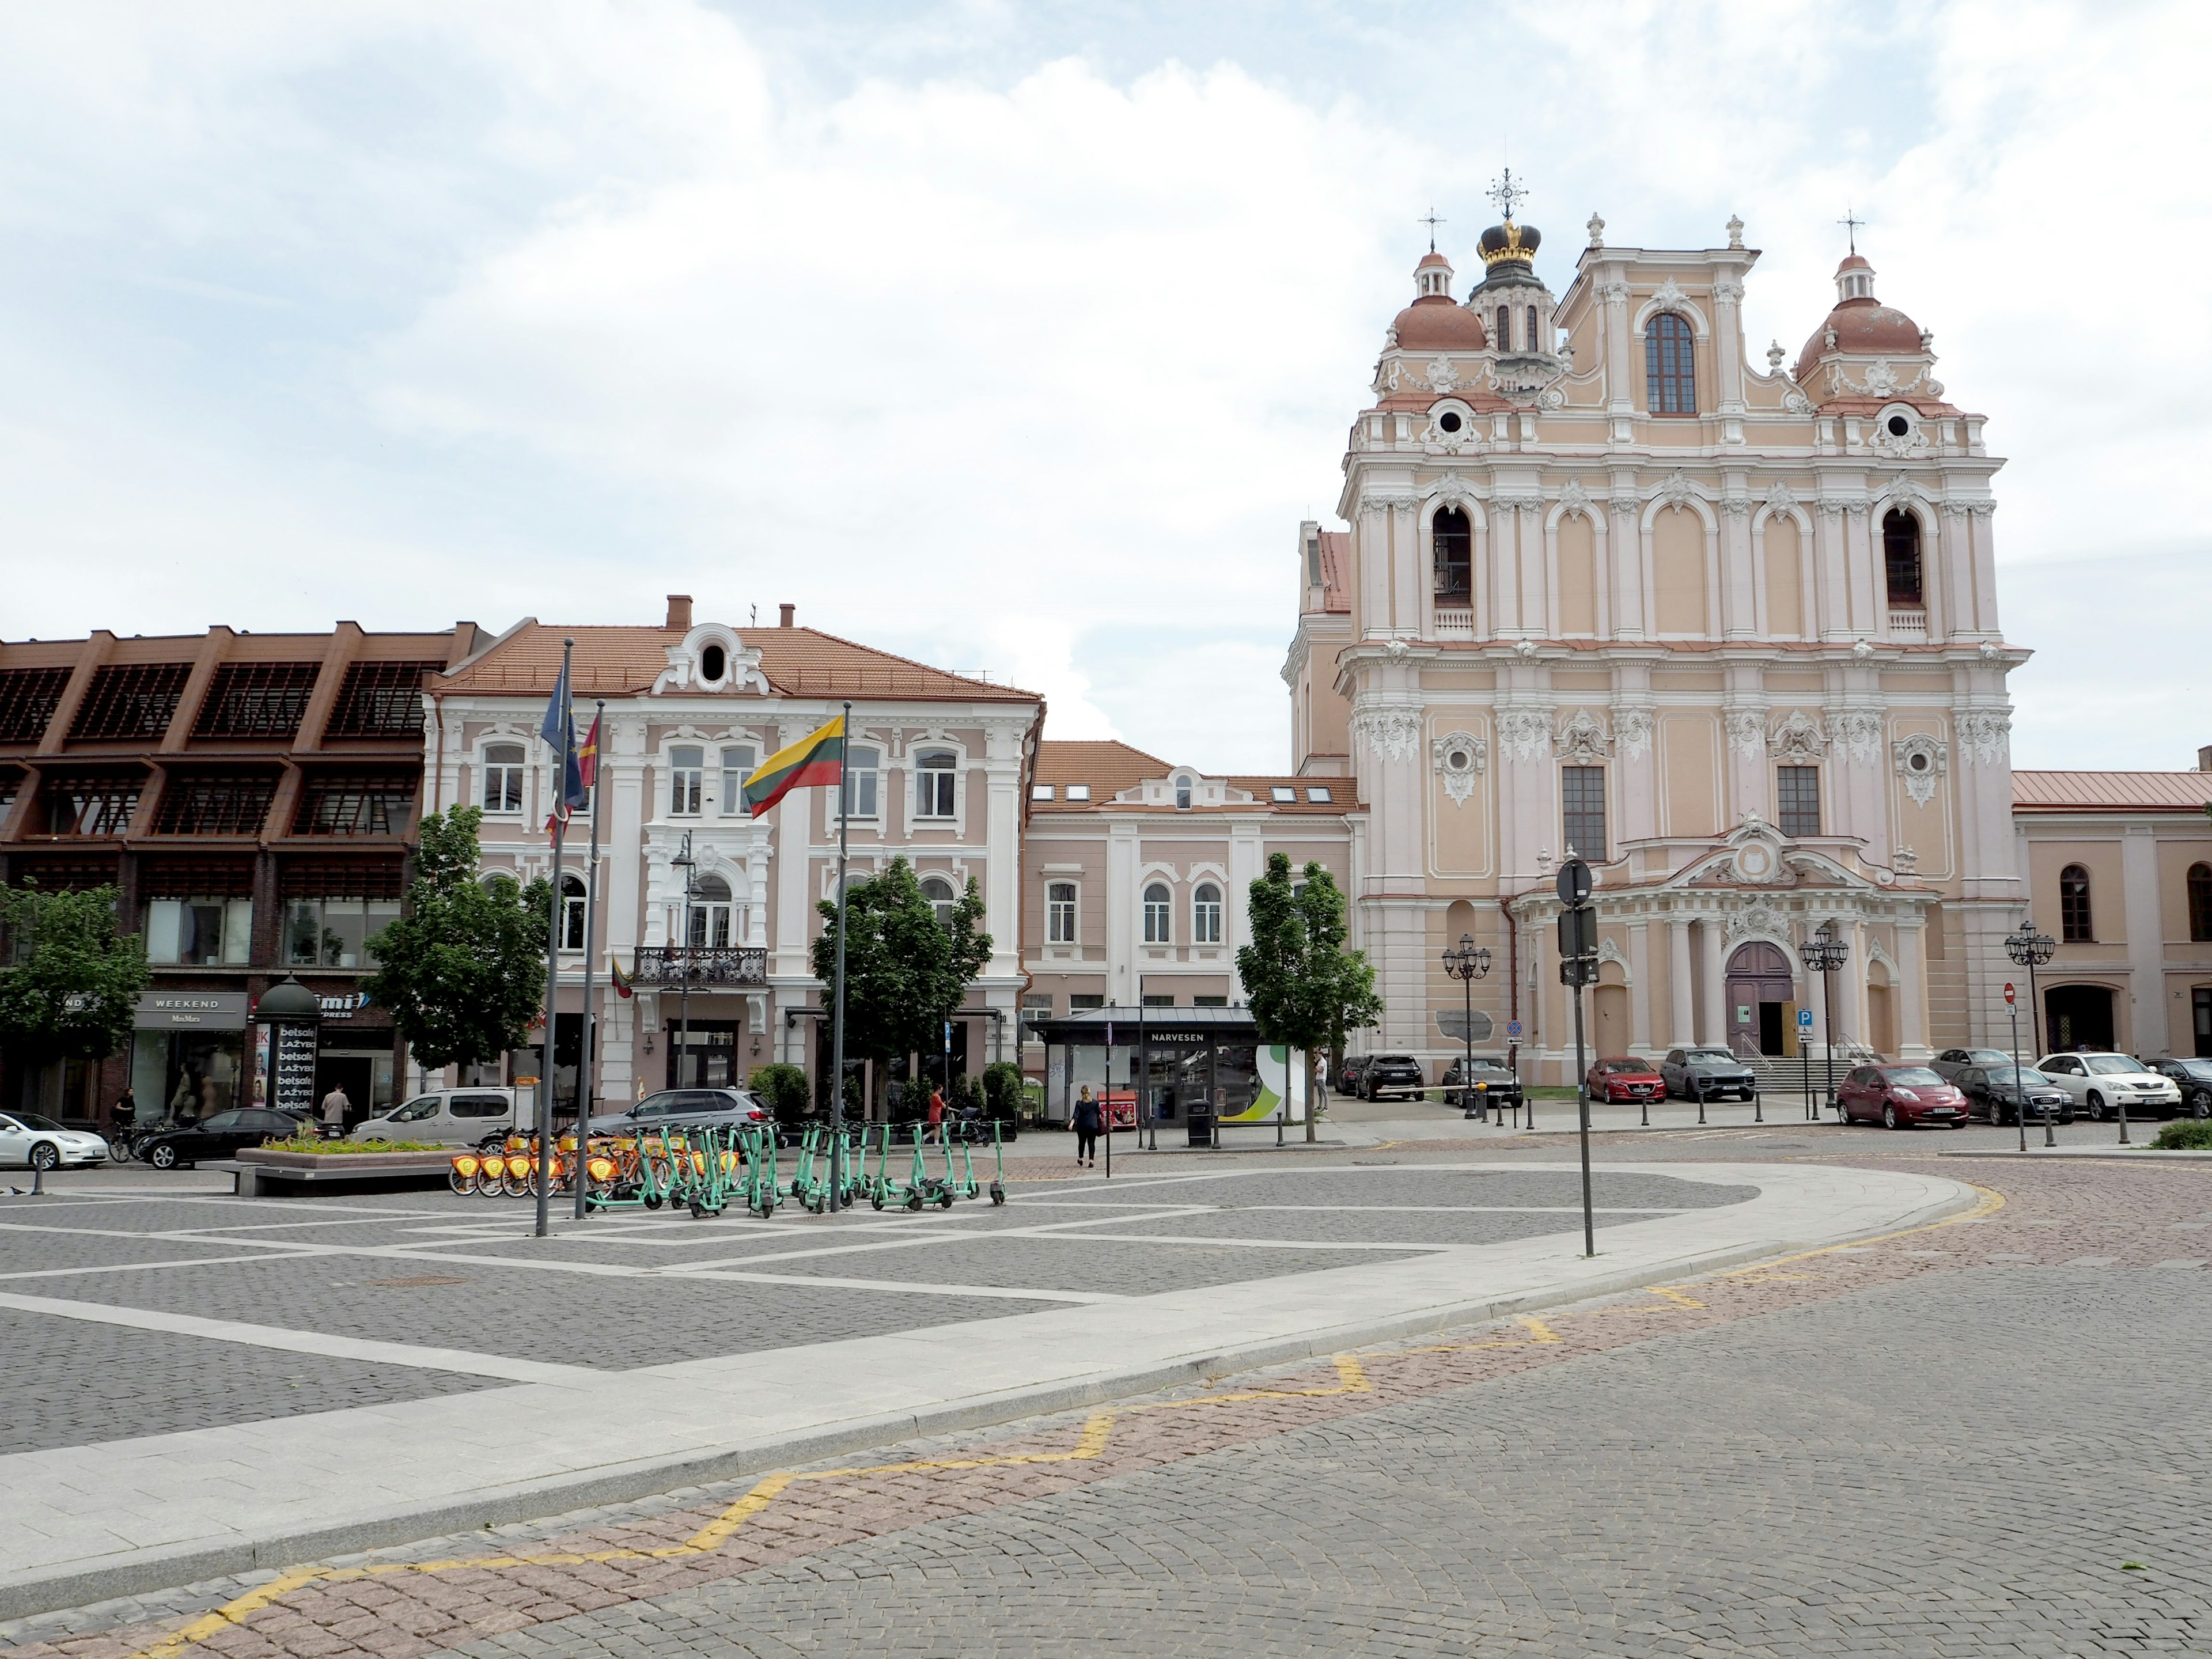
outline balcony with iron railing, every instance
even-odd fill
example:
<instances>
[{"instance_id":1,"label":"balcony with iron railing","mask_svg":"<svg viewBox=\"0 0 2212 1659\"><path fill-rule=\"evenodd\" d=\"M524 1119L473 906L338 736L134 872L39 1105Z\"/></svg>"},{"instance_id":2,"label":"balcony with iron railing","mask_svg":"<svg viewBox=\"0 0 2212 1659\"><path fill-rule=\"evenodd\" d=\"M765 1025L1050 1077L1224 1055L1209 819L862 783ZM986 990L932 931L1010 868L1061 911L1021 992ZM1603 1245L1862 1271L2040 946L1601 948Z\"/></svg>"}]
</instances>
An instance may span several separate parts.
<instances>
[{"instance_id":1,"label":"balcony with iron railing","mask_svg":"<svg viewBox=\"0 0 2212 1659\"><path fill-rule=\"evenodd\" d=\"M642 946L636 951L635 981L641 986L708 988L764 986L767 952L763 947L670 946Z\"/></svg>"}]
</instances>

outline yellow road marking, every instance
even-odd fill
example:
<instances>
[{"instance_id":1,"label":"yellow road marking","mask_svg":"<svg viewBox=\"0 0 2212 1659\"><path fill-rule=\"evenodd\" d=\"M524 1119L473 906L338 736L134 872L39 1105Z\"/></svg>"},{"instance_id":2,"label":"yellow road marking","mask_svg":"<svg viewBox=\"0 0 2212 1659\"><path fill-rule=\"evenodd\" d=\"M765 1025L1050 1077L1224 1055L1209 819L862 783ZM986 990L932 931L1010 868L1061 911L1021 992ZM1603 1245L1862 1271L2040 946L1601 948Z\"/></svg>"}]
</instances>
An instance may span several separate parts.
<instances>
[{"instance_id":1,"label":"yellow road marking","mask_svg":"<svg viewBox=\"0 0 2212 1659\"><path fill-rule=\"evenodd\" d=\"M1534 1343L1540 1345L1559 1344L1564 1340L1547 1323L1532 1316L1520 1316L1517 1321L1532 1333Z\"/></svg>"}]
</instances>

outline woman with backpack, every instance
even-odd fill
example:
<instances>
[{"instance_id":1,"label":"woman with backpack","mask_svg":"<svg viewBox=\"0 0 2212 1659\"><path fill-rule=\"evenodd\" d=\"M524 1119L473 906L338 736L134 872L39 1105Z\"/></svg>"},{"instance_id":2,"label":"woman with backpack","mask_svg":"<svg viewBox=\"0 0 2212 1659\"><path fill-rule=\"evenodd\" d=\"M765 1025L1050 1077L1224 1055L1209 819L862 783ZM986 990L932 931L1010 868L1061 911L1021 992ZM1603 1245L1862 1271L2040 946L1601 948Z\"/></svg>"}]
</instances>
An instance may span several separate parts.
<instances>
[{"instance_id":1,"label":"woman with backpack","mask_svg":"<svg viewBox=\"0 0 2212 1659\"><path fill-rule=\"evenodd\" d=\"M1072 1117L1072 1126L1077 1136L1077 1160L1079 1167L1095 1167L1097 1139L1103 1127L1103 1115L1099 1103L1094 1098L1090 1086L1086 1085L1081 1088Z\"/></svg>"}]
</instances>

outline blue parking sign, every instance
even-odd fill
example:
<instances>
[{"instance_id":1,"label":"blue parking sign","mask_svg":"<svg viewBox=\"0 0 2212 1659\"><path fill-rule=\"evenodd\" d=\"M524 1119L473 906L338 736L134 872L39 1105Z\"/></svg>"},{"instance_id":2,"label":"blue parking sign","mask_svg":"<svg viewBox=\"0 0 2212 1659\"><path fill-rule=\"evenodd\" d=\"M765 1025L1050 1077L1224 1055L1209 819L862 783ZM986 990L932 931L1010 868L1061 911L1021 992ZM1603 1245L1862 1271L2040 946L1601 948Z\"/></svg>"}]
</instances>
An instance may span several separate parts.
<instances>
[{"instance_id":1,"label":"blue parking sign","mask_svg":"<svg viewBox=\"0 0 2212 1659\"><path fill-rule=\"evenodd\" d=\"M1814 1024L1813 1011L1808 1008L1802 1008L1797 1011L1796 1022L1800 1029L1810 1029Z\"/></svg>"}]
</instances>

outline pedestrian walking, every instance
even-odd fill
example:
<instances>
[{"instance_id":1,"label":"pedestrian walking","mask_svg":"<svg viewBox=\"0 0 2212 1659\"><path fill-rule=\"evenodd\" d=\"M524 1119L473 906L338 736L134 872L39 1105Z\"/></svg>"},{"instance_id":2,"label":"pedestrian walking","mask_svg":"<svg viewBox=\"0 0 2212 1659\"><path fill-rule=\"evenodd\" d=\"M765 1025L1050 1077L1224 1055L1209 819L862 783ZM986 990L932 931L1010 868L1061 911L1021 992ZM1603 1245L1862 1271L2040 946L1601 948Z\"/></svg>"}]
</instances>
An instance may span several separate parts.
<instances>
[{"instance_id":1,"label":"pedestrian walking","mask_svg":"<svg viewBox=\"0 0 2212 1659\"><path fill-rule=\"evenodd\" d=\"M941 1091L933 1088L927 1110L927 1122L929 1128L935 1131L942 1123L945 1109L945 1103Z\"/></svg>"},{"instance_id":2,"label":"pedestrian walking","mask_svg":"<svg viewBox=\"0 0 2212 1659\"><path fill-rule=\"evenodd\" d=\"M321 1112L325 1138L335 1139L342 1137L345 1131L347 1114L350 1107L349 1100L341 1083L335 1085L321 1102Z\"/></svg>"},{"instance_id":3,"label":"pedestrian walking","mask_svg":"<svg viewBox=\"0 0 2212 1659\"><path fill-rule=\"evenodd\" d=\"M1100 1104L1093 1097L1090 1085L1081 1087L1072 1121L1077 1138L1078 1163L1079 1167L1095 1167L1098 1136L1103 1125Z\"/></svg>"}]
</instances>

